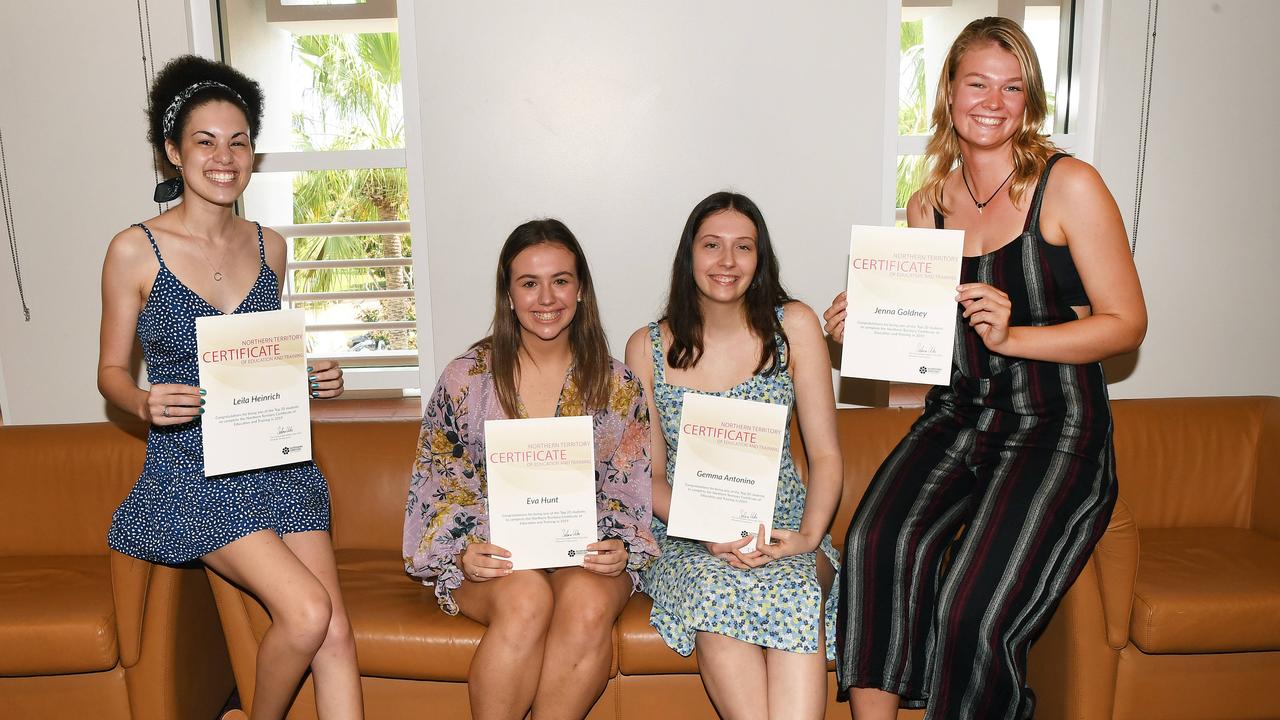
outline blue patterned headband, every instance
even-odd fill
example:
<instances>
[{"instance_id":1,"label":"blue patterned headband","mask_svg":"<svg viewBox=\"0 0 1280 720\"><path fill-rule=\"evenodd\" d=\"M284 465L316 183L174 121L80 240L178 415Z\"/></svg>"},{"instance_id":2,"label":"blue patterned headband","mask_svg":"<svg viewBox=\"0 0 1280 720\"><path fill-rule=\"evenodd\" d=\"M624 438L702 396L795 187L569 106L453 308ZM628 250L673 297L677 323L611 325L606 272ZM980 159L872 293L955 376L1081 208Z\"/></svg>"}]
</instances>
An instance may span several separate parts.
<instances>
[{"instance_id":1,"label":"blue patterned headband","mask_svg":"<svg viewBox=\"0 0 1280 720\"><path fill-rule=\"evenodd\" d=\"M167 108L163 116L162 123L163 135L168 136L171 132L177 115L183 105L196 93L202 90L213 87L224 89L236 98L243 107L247 108L247 104L240 95L227 85L216 81L200 81L189 86L177 94Z\"/></svg>"}]
</instances>

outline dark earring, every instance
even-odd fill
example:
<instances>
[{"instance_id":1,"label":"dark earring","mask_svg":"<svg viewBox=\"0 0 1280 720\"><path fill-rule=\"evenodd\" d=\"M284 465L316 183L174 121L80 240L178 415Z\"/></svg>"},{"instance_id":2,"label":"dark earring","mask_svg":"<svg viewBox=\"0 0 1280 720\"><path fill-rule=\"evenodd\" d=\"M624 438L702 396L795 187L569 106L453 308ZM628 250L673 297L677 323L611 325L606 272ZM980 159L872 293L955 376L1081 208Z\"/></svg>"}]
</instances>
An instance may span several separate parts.
<instances>
[{"instance_id":1,"label":"dark earring","mask_svg":"<svg viewBox=\"0 0 1280 720\"><path fill-rule=\"evenodd\" d=\"M157 203L168 203L178 198L183 193L184 183L180 172L181 168L178 167L179 174L156 185L153 195L153 201Z\"/></svg>"}]
</instances>

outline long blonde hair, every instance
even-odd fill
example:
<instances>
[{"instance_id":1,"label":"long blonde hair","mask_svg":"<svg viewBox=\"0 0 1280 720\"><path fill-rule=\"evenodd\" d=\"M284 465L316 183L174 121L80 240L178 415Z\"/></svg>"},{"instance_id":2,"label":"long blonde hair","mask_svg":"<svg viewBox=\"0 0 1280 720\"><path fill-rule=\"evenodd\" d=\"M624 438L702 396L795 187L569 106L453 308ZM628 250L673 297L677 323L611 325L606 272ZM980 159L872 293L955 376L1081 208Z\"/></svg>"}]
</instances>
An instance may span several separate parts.
<instances>
[{"instance_id":1,"label":"long blonde hair","mask_svg":"<svg viewBox=\"0 0 1280 720\"><path fill-rule=\"evenodd\" d=\"M949 214L943 199L944 184L961 157L959 139L951 118L951 103L954 81L959 62L965 52L993 43L1014 55L1021 66L1025 104L1021 125L1011 140L1014 169L1009 192L1015 205L1027 190L1036 183L1049 157L1060 151L1040 130L1047 113L1047 105L1043 77L1033 45L1021 27L1013 21L1003 17L986 17L971 22L964 28L953 43L944 61L939 79L932 117L933 134L926 147L929 170L920 190L922 198L944 215Z\"/></svg>"}]
</instances>

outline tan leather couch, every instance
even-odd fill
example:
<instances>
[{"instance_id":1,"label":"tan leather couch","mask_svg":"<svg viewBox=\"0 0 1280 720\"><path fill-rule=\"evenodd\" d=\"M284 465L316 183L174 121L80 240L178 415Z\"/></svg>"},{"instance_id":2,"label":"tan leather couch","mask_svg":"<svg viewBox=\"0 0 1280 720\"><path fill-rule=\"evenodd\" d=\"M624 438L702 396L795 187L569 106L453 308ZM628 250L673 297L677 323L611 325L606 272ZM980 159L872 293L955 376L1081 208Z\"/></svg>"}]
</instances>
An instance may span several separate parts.
<instances>
[{"instance_id":1,"label":"tan leather couch","mask_svg":"<svg viewBox=\"0 0 1280 720\"><path fill-rule=\"evenodd\" d=\"M108 423L99 424L0 428L0 718L93 718L97 720L202 720L214 718L233 690L231 672L211 593L201 570L154 566L107 550L106 534L113 509L128 492L143 463L145 444L138 428L135 436Z\"/></svg>"},{"instance_id":2,"label":"tan leather couch","mask_svg":"<svg viewBox=\"0 0 1280 720\"><path fill-rule=\"evenodd\" d=\"M1106 535L1031 655L1031 678L1042 718L1280 718L1280 696L1273 689L1280 672L1280 398L1206 398L1118 401L1114 405L1121 499ZM155 567L148 583L137 584L146 569L118 555L108 568L101 546L109 511L126 491L141 462L141 442L109 426L65 426L58 428L0 428L0 677L0 707L34 708L15 717L60 717L58 702L93 708L97 717L139 717L149 695L190 698L215 682L220 655L203 641L174 649L175 629L217 627L185 619L153 631L155 607L169 608L161 617L207 618L207 603L189 572ZM416 421L368 422L314 424L317 459L330 479L338 563L357 639L369 718L467 717L465 672L483 629L468 620L441 615L430 592L403 575L399 556L403 504L417 439ZM616 626L613 677L590 718L714 718L696 673L696 661L671 653L647 624L649 601L636 595ZM874 470L917 415L917 409L840 410L838 419L845 455L845 492L832 530L837 545ZM214 579L215 592L242 700L251 704L257 640L270 621L255 600ZM83 577L118 575L114 599L88 580L54 600L26 602L24 578L44 572L64 574L48 592L72 587L72 569L84 564ZM309 680L290 717L316 717ZM828 718L848 718L848 707L829 702ZM53 628L80 627L87 631L64 640ZM24 627L47 623L38 645ZM147 651L158 645L170 654L155 665ZM124 597L119 589L128 583L147 589ZM45 570L23 569L44 558ZM193 710L172 717L209 717ZM29 663L22 673L11 672L17 662Z\"/></svg>"},{"instance_id":3,"label":"tan leather couch","mask_svg":"<svg viewBox=\"0 0 1280 720\"><path fill-rule=\"evenodd\" d=\"M1039 699L1038 717L1101 720L1107 718L1280 718L1280 695L1273 690L1280 673L1280 398L1204 398L1113 402L1121 499L1106 535L1031 655L1030 681ZM429 591L404 576L399 557L403 504L418 434L417 422L316 423L317 459L330 479L338 562L356 636L370 718L396 718L424 712L442 718L467 717L466 670L483 629L466 619L441 615ZM649 600L640 594L632 599L616 626L613 676L591 719L715 718L696 673L696 659L677 656L648 625ZM913 409L840 410L838 420L845 462L845 490L832 530L837 547L872 474L920 411ZM255 602L219 581L214 583L242 696L251 700L255 641L269 621ZM291 717L314 718L310 686L302 693ZM827 718L848 718L848 706L835 703L831 677ZM920 718L919 711L901 713L902 718Z\"/></svg>"},{"instance_id":4,"label":"tan leather couch","mask_svg":"<svg viewBox=\"0 0 1280 720\"><path fill-rule=\"evenodd\" d=\"M1105 537L1030 656L1032 676L1045 718L1144 720L1280 718L1280 470L1280 398L1241 397L1113 402L1121 499Z\"/></svg>"}]
</instances>

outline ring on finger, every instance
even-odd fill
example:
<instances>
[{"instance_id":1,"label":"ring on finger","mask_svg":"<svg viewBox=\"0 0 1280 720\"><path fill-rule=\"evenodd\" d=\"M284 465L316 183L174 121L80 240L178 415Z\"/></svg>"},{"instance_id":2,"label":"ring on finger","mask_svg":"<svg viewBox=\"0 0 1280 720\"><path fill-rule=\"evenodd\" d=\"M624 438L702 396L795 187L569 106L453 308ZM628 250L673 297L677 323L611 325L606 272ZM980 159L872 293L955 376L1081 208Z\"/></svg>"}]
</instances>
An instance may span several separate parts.
<instances>
[{"instance_id":1,"label":"ring on finger","mask_svg":"<svg viewBox=\"0 0 1280 720\"><path fill-rule=\"evenodd\" d=\"M163 407L162 414L165 418L170 417L170 411L169 413L170 406L168 405L164 405Z\"/></svg>"}]
</instances>

